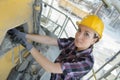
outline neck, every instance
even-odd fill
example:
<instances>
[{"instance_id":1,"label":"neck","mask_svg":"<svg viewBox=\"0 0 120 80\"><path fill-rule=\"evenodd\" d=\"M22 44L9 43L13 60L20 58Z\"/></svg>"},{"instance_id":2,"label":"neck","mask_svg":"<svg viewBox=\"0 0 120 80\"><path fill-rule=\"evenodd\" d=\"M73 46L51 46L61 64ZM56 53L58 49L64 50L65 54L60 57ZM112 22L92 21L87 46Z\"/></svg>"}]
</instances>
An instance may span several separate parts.
<instances>
[{"instance_id":1,"label":"neck","mask_svg":"<svg viewBox=\"0 0 120 80\"><path fill-rule=\"evenodd\" d=\"M81 51L86 49L83 48L78 48L77 46L77 51Z\"/></svg>"}]
</instances>

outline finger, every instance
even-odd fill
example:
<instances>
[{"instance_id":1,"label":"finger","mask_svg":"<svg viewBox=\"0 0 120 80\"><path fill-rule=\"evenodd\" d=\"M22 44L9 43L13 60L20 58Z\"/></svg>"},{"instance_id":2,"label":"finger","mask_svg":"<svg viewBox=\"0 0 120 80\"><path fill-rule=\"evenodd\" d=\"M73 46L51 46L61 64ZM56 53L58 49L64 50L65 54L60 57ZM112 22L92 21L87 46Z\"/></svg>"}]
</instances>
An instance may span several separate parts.
<instances>
[{"instance_id":1,"label":"finger","mask_svg":"<svg viewBox=\"0 0 120 80\"><path fill-rule=\"evenodd\" d=\"M18 34L19 31L16 29L11 29L7 32L9 35Z\"/></svg>"}]
</instances>

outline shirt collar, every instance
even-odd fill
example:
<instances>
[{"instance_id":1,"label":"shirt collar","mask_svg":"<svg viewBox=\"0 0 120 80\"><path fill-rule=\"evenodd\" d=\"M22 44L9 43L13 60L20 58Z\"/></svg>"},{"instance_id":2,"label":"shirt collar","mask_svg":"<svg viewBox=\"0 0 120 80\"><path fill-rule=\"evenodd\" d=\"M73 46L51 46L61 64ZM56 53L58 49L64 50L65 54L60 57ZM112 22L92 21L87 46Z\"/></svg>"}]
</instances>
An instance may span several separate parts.
<instances>
[{"instance_id":1,"label":"shirt collar","mask_svg":"<svg viewBox=\"0 0 120 80\"><path fill-rule=\"evenodd\" d=\"M76 56L80 56L80 55L90 55L93 49L93 46L90 46L90 47L84 50L78 51L76 50ZM77 49L77 48L76 49Z\"/></svg>"}]
</instances>

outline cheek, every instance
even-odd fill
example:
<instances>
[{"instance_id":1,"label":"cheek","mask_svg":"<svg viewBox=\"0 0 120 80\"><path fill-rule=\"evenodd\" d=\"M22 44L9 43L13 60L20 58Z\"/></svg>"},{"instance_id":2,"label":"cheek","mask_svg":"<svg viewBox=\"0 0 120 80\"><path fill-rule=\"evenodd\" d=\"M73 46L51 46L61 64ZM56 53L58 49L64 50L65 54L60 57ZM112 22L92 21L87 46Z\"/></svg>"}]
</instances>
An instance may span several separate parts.
<instances>
[{"instance_id":1,"label":"cheek","mask_svg":"<svg viewBox=\"0 0 120 80\"><path fill-rule=\"evenodd\" d=\"M75 46L77 47L79 47L83 44L81 44L75 40Z\"/></svg>"},{"instance_id":2,"label":"cheek","mask_svg":"<svg viewBox=\"0 0 120 80\"><path fill-rule=\"evenodd\" d=\"M77 38L77 33L76 31L75 38Z\"/></svg>"},{"instance_id":3,"label":"cheek","mask_svg":"<svg viewBox=\"0 0 120 80\"><path fill-rule=\"evenodd\" d=\"M85 47L89 47L93 44L91 40L87 40L85 45L87 46Z\"/></svg>"},{"instance_id":4,"label":"cheek","mask_svg":"<svg viewBox=\"0 0 120 80\"><path fill-rule=\"evenodd\" d=\"M79 34L77 32L75 35L75 43L76 47L81 47L83 42L84 42L80 37L79 39Z\"/></svg>"},{"instance_id":5,"label":"cheek","mask_svg":"<svg viewBox=\"0 0 120 80\"><path fill-rule=\"evenodd\" d=\"M75 40L75 43L76 47L80 48L84 48L85 49L91 46L91 41L87 40L83 40L83 42L81 42L81 43Z\"/></svg>"}]
</instances>

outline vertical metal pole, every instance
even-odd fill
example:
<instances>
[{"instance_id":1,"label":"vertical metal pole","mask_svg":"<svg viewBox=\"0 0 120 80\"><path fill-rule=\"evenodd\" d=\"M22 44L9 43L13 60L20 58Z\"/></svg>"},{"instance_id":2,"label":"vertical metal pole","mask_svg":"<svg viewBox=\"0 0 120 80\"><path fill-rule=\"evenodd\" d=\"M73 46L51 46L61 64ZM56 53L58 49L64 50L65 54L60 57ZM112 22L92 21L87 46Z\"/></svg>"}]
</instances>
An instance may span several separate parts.
<instances>
[{"instance_id":1,"label":"vertical metal pole","mask_svg":"<svg viewBox=\"0 0 120 80\"><path fill-rule=\"evenodd\" d=\"M99 12L103 5L103 3L101 3L97 9L94 14L97 14Z\"/></svg>"},{"instance_id":2,"label":"vertical metal pole","mask_svg":"<svg viewBox=\"0 0 120 80\"><path fill-rule=\"evenodd\" d=\"M51 7L50 8L47 16L47 20L51 15L52 11L51 12ZM54 0L52 0L51 4L50 4L52 7Z\"/></svg>"},{"instance_id":3,"label":"vertical metal pole","mask_svg":"<svg viewBox=\"0 0 120 80\"><path fill-rule=\"evenodd\" d=\"M19 58L21 64L22 62L22 55L20 47L20 45L18 46L19 50Z\"/></svg>"},{"instance_id":4,"label":"vertical metal pole","mask_svg":"<svg viewBox=\"0 0 120 80\"><path fill-rule=\"evenodd\" d=\"M92 69L93 75L95 80L97 80L94 69Z\"/></svg>"},{"instance_id":5,"label":"vertical metal pole","mask_svg":"<svg viewBox=\"0 0 120 80\"><path fill-rule=\"evenodd\" d=\"M119 19L118 20L119 16L118 14L114 20L113 20L112 25L115 29L115 25Z\"/></svg>"},{"instance_id":6,"label":"vertical metal pole","mask_svg":"<svg viewBox=\"0 0 120 80\"><path fill-rule=\"evenodd\" d=\"M70 18L66 17L65 21L62 27L58 36L59 37L61 37L62 34L65 29L67 24L69 20L69 19Z\"/></svg>"},{"instance_id":7,"label":"vertical metal pole","mask_svg":"<svg viewBox=\"0 0 120 80\"><path fill-rule=\"evenodd\" d=\"M115 11L115 9L116 8L112 7L112 11L111 12L108 16L110 18L111 18Z\"/></svg>"},{"instance_id":8,"label":"vertical metal pole","mask_svg":"<svg viewBox=\"0 0 120 80\"><path fill-rule=\"evenodd\" d=\"M15 59L14 52L14 48L12 48L12 63L15 64L15 60L13 59Z\"/></svg>"},{"instance_id":9,"label":"vertical metal pole","mask_svg":"<svg viewBox=\"0 0 120 80\"><path fill-rule=\"evenodd\" d=\"M34 4L33 5L33 24L34 28L32 29L34 29L34 33L39 33L39 31L41 27L40 26L40 22L42 10L42 0L35 0Z\"/></svg>"}]
</instances>

